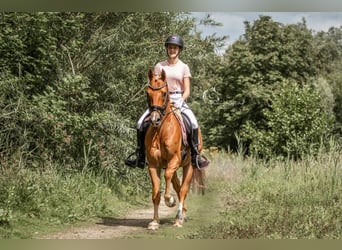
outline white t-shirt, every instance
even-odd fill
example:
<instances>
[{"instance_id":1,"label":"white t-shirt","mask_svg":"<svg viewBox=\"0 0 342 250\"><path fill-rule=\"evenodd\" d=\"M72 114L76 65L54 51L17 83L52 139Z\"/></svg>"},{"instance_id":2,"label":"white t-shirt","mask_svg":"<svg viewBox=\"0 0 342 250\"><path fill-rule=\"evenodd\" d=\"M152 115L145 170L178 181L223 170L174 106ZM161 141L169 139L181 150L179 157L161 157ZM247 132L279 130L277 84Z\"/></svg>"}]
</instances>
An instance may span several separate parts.
<instances>
[{"instance_id":1,"label":"white t-shirt","mask_svg":"<svg viewBox=\"0 0 342 250\"><path fill-rule=\"evenodd\" d=\"M184 91L184 83L183 81L185 77L191 77L189 66L181 61L180 59L176 64L169 64L168 61L164 61L157 63L154 69L154 73L157 75L161 75L161 74L163 68L166 74L166 79L169 89L170 92L175 91Z\"/></svg>"}]
</instances>

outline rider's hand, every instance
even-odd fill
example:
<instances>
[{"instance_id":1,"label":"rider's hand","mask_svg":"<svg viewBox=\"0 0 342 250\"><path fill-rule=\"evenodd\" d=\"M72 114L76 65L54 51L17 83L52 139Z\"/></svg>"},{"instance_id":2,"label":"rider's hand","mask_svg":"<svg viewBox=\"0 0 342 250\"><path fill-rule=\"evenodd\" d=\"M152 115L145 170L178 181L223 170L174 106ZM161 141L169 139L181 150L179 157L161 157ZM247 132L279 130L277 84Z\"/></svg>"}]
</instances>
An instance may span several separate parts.
<instances>
[{"instance_id":1,"label":"rider's hand","mask_svg":"<svg viewBox=\"0 0 342 250\"><path fill-rule=\"evenodd\" d=\"M181 97L180 99L174 101L174 106L179 109L181 109L182 105L183 106L184 101Z\"/></svg>"}]
</instances>

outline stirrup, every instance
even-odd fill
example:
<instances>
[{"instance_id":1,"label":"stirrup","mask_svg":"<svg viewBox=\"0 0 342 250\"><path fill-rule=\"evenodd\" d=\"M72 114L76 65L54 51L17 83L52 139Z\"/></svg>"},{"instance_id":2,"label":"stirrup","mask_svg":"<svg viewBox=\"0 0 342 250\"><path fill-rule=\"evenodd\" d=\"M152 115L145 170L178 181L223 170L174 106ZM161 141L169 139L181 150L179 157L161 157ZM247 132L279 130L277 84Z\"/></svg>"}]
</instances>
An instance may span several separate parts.
<instances>
[{"instance_id":1,"label":"stirrup","mask_svg":"<svg viewBox=\"0 0 342 250\"><path fill-rule=\"evenodd\" d=\"M130 159L132 156L136 154L135 152L131 154L126 158L125 163L125 165L130 167L135 168L137 164L137 159L134 160Z\"/></svg>"},{"instance_id":2,"label":"stirrup","mask_svg":"<svg viewBox=\"0 0 342 250\"><path fill-rule=\"evenodd\" d=\"M203 155L202 156L199 154L200 155L196 155L194 160L195 162L195 166L192 167L195 167L200 170L206 168L209 164L210 163L208 159ZM205 159L201 161L201 157L202 157Z\"/></svg>"},{"instance_id":3,"label":"stirrup","mask_svg":"<svg viewBox=\"0 0 342 250\"><path fill-rule=\"evenodd\" d=\"M145 160L142 161L140 159L137 154L138 153L133 153L129 155L125 161L125 165L130 167L135 168L137 167L141 169L144 169L145 165ZM130 158L134 155L136 155L136 159L131 160ZM145 157L143 158L145 159Z\"/></svg>"}]
</instances>

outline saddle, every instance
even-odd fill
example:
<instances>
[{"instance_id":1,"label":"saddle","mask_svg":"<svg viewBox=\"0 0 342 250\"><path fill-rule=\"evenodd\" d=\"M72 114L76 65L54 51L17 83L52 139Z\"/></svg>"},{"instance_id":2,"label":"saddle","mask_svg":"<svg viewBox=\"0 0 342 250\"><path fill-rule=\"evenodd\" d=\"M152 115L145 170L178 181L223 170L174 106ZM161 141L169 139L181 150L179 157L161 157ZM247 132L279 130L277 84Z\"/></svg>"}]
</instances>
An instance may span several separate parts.
<instances>
[{"instance_id":1,"label":"saddle","mask_svg":"<svg viewBox=\"0 0 342 250\"><path fill-rule=\"evenodd\" d=\"M188 117L177 108L173 106L172 107L172 111L177 119L180 125L182 134L182 141L184 146L187 146L188 144L188 134L192 131L191 128L191 123Z\"/></svg>"},{"instance_id":2,"label":"saddle","mask_svg":"<svg viewBox=\"0 0 342 250\"><path fill-rule=\"evenodd\" d=\"M182 133L182 142L184 146L183 150L182 151L182 160L184 160L186 156L187 152L186 148L188 147L186 146L190 146L189 144L192 137L192 127L190 119L183 113L177 108L175 108L171 111L173 111L180 125Z\"/></svg>"}]
</instances>

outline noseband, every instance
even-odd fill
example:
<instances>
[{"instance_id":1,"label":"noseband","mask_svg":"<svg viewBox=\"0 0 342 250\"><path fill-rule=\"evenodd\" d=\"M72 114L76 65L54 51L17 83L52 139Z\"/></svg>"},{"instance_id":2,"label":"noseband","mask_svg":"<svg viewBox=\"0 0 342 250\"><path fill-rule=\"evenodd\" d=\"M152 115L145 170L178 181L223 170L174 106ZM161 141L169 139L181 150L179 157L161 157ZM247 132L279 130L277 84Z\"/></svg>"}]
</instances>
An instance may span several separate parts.
<instances>
[{"instance_id":1,"label":"noseband","mask_svg":"<svg viewBox=\"0 0 342 250\"><path fill-rule=\"evenodd\" d=\"M169 93L167 91L166 93L163 105L162 106L154 105L150 105L149 108L150 112L156 111L160 113L161 117L165 115L165 111L168 103L169 98L168 98ZM167 82L165 82L165 84L161 86L157 87L153 86L150 84L148 86L149 88L153 90L153 91L163 89L161 88L167 87Z\"/></svg>"}]
</instances>

